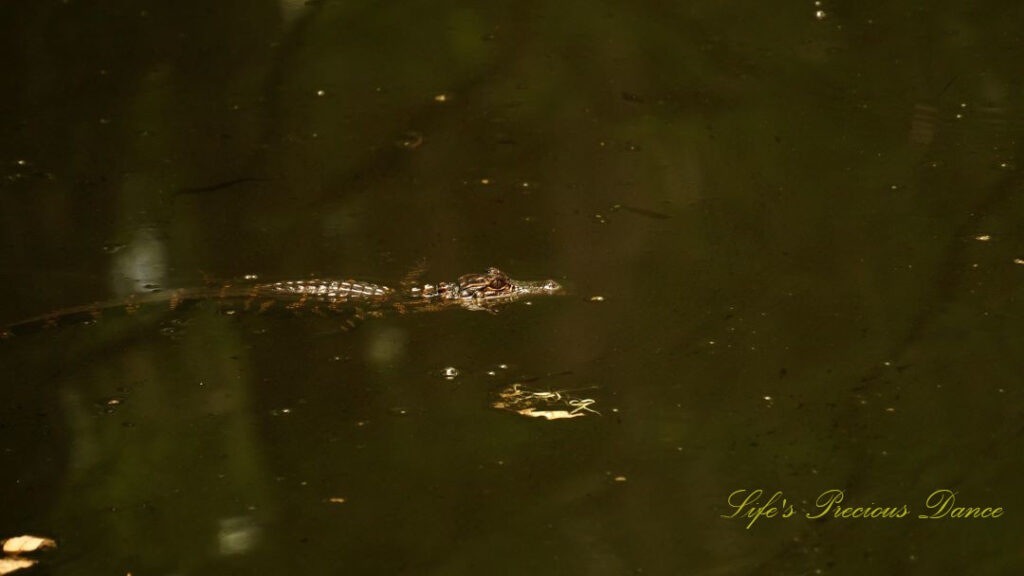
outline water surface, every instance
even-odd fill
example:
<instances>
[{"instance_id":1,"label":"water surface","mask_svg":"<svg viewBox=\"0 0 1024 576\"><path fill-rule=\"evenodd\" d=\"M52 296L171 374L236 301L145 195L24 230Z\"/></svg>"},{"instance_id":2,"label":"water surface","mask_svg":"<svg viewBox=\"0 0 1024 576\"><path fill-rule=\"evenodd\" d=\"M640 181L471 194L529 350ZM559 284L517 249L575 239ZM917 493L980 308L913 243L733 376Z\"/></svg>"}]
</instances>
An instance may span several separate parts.
<instances>
[{"instance_id":1,"label":"water surface","mask_svg":"<svg viewBox=\"0 0 1024 576\"><path fill-rule=\"evenodd\" d=\"M28 532L55 538L60 548L41 557L45 573L548 574L1009 574L1024 568L1021 496L1024 234L1021 7L1012 1L972 7L950 2L761 5L713 2L461 3L280 2L14 2L0 20L6 72L0 80L0 276L0 323L139 292L256 277L269 280L323 276L395 283L423 261L436 281L497 266L515 276L563 281L573 293L488 314L461 310L379 317L346 331L337 317L225 314L212 305L169 314L148 311L1 341L0 538ZM591 398L599 415L548 422L492 409L497 394L514 383ZM845 489L847 506L910 508L907 518L807 518L819 493ZM727 520L731 492L781 491L794 516ZM928 495L954 489L958 505L1005 508L1002 518L921 520Z\"/></svg>"}]
</instances>

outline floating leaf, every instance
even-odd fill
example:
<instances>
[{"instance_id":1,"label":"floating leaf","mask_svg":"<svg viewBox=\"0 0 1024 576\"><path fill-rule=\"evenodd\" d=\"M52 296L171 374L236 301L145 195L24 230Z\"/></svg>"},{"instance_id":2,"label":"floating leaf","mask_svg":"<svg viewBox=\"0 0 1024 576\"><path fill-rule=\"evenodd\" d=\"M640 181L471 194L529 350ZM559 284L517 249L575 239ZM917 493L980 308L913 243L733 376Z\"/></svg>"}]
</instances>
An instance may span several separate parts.
<instances>
[{"instance_id":1,"label":"floating leaf","mask_svg":"<svg viewBox=\"0 0 1024 576\"><path fill-rule=\"evenodd\" d=\"M592 414L600 414L590 407L596 400L576 397L566 390L555 391L531 390L526 388L520 383L514 383L498 393L498 400L492 403L493 408L505 410L527 417L536 418L542 418L547 420L570 419Z\"/></svg>"},{"instance_id":2,"label":"floating leaf","mask_svg":"<svg viewBox=\"0 0 1024 576\"><path fill-rule=\"evenodd\" d=\"M30 567L36 564L37 561L29 559L14 557L16 558L0 558L0 576L8 574L21 569Z\"/></svg>"},{"instance_id":3,"label":"floating leaf","mask_svg":"<svg viewBox=\"0 0 1024 576\"><path fill-rule=\"evenodd\" d=\"M19 554L33 552L46 548L56 548L56 542L51 539L28 535L14 537L3 541L3 551L8 554Z\"/></svg>"},{"instance_id":4,"label":"floating leaf","mask_svg":"<svg viewBox=\"0 0 1024 576\"><path fill-rule=\"evenodd\" d=\"M536 410L532 408L528 408L515 412L521 415L529 417L534 417L543 418L549 420L568 419L585 416L582 412L571 412L564 410Z\"/></svg>"}]
</instances>

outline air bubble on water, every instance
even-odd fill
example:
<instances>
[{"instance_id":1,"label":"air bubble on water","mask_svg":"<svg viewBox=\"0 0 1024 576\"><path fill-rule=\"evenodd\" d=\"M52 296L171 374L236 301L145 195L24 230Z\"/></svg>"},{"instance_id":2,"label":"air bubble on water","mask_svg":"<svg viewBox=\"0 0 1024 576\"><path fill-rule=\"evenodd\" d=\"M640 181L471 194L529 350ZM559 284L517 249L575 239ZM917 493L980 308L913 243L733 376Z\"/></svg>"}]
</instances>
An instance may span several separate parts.
<instances>
[{"instance_id":1,"label":"air bubble on water","mask_svg":"<svg viewBox=\"0 0 1024 576\"><path fill-rule=\"evenodd\" d=\"M112 414L116 412L118 407L123 403L119 398L110 398L103 402L103 412L106 414Z\"/></svg>"},{"instance_id":2,"label":"air bubble on water","mask_svg":"<svg viewBox=\"0 0 1024 576\"><path fill-rule=\"evenodd\" d=\"M396 143L401 148L410 149L415 149L422 145L424 138L423 134L414 130L407 130Z\"/></svg>"}]
</instances>

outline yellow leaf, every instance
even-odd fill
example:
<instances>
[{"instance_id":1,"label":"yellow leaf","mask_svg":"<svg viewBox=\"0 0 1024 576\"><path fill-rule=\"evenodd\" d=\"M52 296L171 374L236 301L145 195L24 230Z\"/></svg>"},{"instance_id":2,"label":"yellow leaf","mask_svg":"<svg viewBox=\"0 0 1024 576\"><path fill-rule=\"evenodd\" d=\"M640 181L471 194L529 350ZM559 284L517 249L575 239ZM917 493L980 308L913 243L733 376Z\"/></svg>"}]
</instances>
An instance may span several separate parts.
<instances>
[{"instance_id":1,"label":"yellow leaf","mask_svg":"<svg viewBox=\"0 0 1024 576\"><path fill-rule=\"evenodd\" d=\"M24 535L8 539L3 542L3 551L8 554L18 554L36 551L45 548L52 548L56 547L56 542L51 539L27 535Z\"/></svg>"},{"instance_id":2,"label":"yellow leaf","mask_svg":"<svg viewBox=\"0 0 1024 576\"><path fill-rule=\"evenodd\" d=\"M20 558L0 558L0 576L2 576L21 569L30 567L37 563L33 560Z\"/></svg>"}]
</instances>

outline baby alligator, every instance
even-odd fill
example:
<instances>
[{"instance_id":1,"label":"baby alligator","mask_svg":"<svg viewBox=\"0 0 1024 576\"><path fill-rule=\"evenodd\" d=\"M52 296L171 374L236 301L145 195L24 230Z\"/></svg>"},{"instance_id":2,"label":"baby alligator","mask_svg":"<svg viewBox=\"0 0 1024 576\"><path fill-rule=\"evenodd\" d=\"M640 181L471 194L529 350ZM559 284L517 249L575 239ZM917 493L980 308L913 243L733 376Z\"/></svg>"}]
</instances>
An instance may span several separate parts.
<instances>
[{"instance_id":1,"label":"baby alligator","mask_svg":"<svg viewBox=\"0 0 1024 576\"><path fill-rule=\"evenodd\" d=\"M145 304L165 304L168 310L174 310L187 303L211 300L261 312L277 306L294 311L306 310L320 314L354 311L356 316L377 315L388 309L394 309L401 313L437 310L452 307L495 312L503 304L530 297L562 293L562 288L555 280L537 281L516 281L495 267L485 273L463 275L455 282L413 285L399 289L365 282L316 279L248 284L226 284L218 288L194 288L135 295L124 301L103 302L65 309L19 322L0 329L0 339L42 328L78 322L86 322L99 319L105 311L116 310L133 313Z\"/></svg>"}]
</instances>

